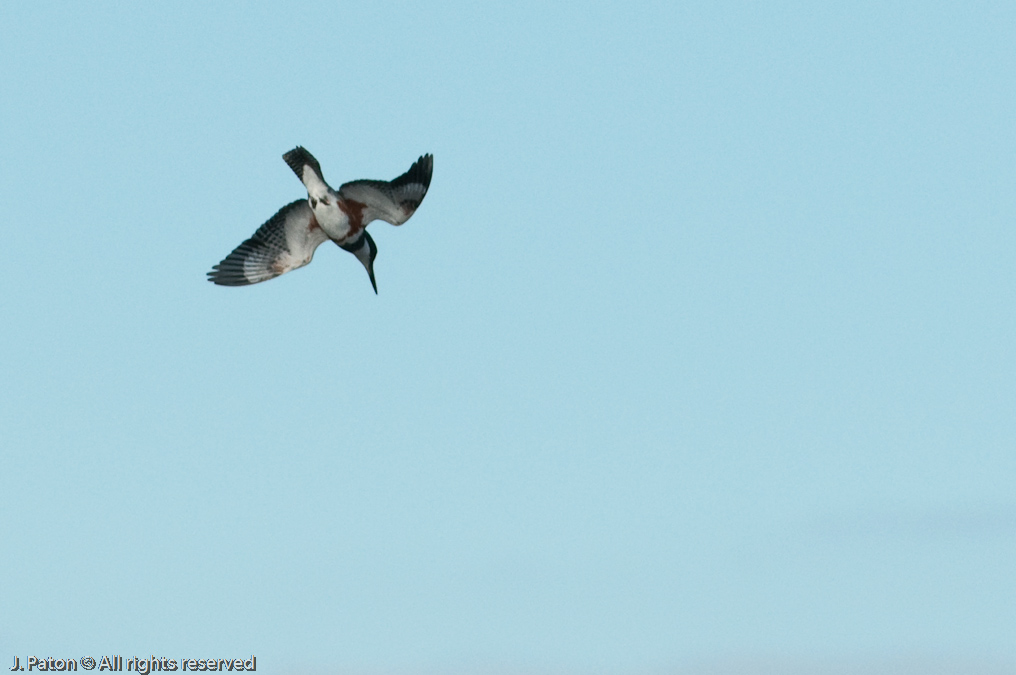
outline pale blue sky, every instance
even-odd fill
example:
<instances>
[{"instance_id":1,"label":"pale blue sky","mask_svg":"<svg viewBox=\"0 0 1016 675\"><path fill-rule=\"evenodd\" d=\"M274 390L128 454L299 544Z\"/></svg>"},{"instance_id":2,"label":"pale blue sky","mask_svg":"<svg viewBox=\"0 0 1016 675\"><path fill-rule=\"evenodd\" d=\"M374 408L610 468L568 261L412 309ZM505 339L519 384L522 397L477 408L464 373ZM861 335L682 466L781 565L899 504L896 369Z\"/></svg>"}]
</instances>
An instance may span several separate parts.
<instances>
[{"instance_id":1,"label":"pale blue sky","mask_svg":"<svg viewBox=\"0 0 1016 675\"><path fill-rule=\"evenodd\" d=\"M304 3L5 3L0 6L0 187L5 265L0 266L0 659L21 655L257 656L264 672L644 672L737 662L736 672L763 672L766 664L921 663L996 664L1016 670L1016 289L1015 274L1016 6L1012 3L521 3L500 4ZM322 246L311 266L262 285L237 289L208 285L204 273L283 205L306 194L280 155L300 143L316 154L329 181L398 176L423 152L435 153L433 187L415 217L401 229L375 222L377 297L357 261L334 246Z\"/></svg>"}]
</instances>

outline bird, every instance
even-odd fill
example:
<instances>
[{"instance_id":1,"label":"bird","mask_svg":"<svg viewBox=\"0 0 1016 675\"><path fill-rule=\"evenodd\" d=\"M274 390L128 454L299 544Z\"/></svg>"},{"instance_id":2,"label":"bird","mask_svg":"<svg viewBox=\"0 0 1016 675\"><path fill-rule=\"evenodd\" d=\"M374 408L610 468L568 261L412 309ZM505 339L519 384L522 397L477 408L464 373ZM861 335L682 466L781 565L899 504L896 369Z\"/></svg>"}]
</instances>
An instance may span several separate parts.
<instances>
[{"instance_id":1,"label":"bird","mask_svg":"<svg viewBox=\"0 0 1016 675\"><path fill-rule=\"evenodd\" d=\"M207 274L209 282L225 286L245 286L269 280L309 264L318 246L328 240L355 256L366 270L376 295L377 289L373 265L377 254L377 246L365 227L377 218L397 226L406 222L420 205L429 188L433 170L433 154L422 155L405 173L390 181L362 179L345 183L336 191L325 182L319 161L301 145L283 155L284 160L306 187L308 195L283 207Z\"/></svg>"}]
</instances>

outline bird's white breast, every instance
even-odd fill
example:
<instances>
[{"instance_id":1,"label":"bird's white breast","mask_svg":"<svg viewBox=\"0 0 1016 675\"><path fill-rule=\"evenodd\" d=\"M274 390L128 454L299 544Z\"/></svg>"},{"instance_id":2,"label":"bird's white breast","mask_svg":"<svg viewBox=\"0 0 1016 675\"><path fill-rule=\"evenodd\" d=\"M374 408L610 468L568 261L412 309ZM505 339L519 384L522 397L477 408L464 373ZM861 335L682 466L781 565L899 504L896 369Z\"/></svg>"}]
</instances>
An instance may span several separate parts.
<instances>
[{"instance_id":1,"label":"bird's white breast","mask_svg":"<svg viewBox=\"0 0 1016 675\"><path fill-rule=\"evenodd\" d=\"M350 230L350 222L347 214L338 207L338 198L334 195L329 195L325 200L317 201L317 205L312 207L316 220L323 231L332 239L340 242L346 238Z\"/></svg>"}]
</instances>

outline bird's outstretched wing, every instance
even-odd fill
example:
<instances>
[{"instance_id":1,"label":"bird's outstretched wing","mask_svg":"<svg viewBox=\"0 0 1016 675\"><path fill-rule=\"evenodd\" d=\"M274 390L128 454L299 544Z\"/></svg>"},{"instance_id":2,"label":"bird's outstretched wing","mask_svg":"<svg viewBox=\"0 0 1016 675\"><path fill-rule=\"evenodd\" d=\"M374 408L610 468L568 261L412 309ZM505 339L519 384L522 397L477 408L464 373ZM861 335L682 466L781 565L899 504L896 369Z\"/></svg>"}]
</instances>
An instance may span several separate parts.
<instances>
[{"instance_id":1,"label":"bird's outstretched wing","mask_svg":"<svg viewBox=\"0 0 1016 675\"><path fill-rule=\"evenodd\" d=\"M308 167L315 172L317 179L324 181L323 176L319 163L313 155L302 146L298 146L283 155L284 160L296 174L298 178L302 181L304 180L305 167Z\"/></svg>"},{"instance_id":2,"label":"bird's outstretched wing","mask_svg":"<svg viewBox=\"0 0 1016 675\"><path fill-rule=\"evenodd\" d=\"M319 200L328 196L330 189L324 179L319 162L314 157L311 153L301 146L298 146L283 155L284 160L304 184L308 191L309 196Z\"/></svg>"},{"instance_id":3,"label":"bird's outstretched wing","mask_svg":"<svg viewBox=\"0 0 1016 675\"><path fill-rule=\"evenodd\" d=\"M364 226L376 219L381 219L393 225L401 225L411 217L422 201L428 190L433 172L433 155L427 154L419 158L408 171L391 181L357 180L343 184L338 191L339 197L347 202L354 202L364 205L362 222Z\"/></svg>"},{"instance_id":4,"label":"bird's outstretched wing","mask_svg":"<svg viewBox=\"0 0 1016 675\"><path fill-rule=\"evenodd\" d=\"M208 273L209 281L219 285L240 286L262 282L303 266L310 262L317 247L328 238L318 225L306 199L301 199L284 207L258 229L252 237L245 241Z\"/></svg>"}]
</instances>

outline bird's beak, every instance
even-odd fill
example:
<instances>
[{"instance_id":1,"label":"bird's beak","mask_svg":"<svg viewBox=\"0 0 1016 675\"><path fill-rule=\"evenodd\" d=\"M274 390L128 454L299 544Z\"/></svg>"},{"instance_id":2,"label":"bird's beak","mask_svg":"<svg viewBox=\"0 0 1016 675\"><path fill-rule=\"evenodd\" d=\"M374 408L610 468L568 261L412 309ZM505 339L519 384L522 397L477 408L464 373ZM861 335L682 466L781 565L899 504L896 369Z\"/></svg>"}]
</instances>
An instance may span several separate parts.
<instances>
[{"instance_id":1,"label":"bird's beak","mask_svg":"<svg viewBox=\"0 0 1016 675\"><path fill-rule=\"evenodd\" d=\"M373 263L377 253L377 248L375 243L369 233L364 232L363 243L356 249L352 251L367 271L375 294L377 294L377 287L373 267Z\"/></svg>"}]
</instances>

